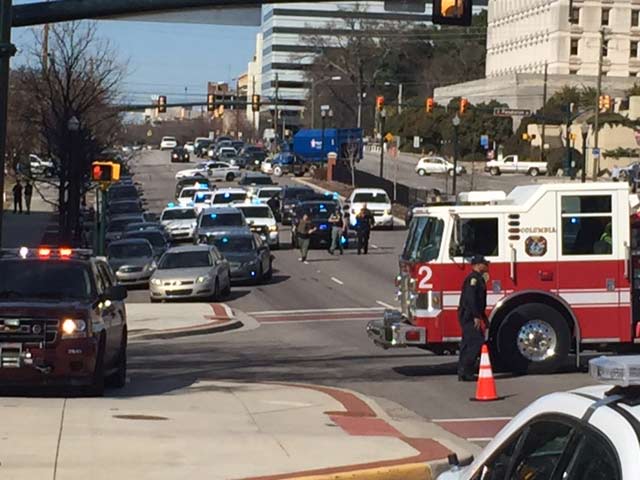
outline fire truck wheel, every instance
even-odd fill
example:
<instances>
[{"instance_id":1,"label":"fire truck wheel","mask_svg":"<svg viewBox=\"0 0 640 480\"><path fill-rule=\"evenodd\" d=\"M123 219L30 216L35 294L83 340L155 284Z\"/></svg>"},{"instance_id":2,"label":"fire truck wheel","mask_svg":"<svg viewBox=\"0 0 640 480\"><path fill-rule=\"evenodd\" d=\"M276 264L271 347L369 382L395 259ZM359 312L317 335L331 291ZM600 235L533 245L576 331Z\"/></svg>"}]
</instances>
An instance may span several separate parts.
<instances>
[{"instance_id":1,"label":"fire truck wheel","mask_svg":"<svg viewBox=\"0 0 640 480\"><path fill-rule=\"evenodd\" d=\"M106 342L103 334L100 339L96 360L96 364L91 384L86 389L87 396L96 397L101 397L104 395L105 383L105 376L104 353L106 346Z\"/></svg>"},{"instance_id":2,"label":"fire truck wheel","mask_svg":"<svg viewBox=\"0 0 640 480\"><path fill-rule=\"evenodd\" d=\"M509 367L507 368L516 373L550 373L555 371L565 363L569 352L571 341L570 331L566 321L558 311L547 305L536 303L518 306L508 314L498 329L497 336L497 345L501 362Z\"/></svg>"}]
</instances>

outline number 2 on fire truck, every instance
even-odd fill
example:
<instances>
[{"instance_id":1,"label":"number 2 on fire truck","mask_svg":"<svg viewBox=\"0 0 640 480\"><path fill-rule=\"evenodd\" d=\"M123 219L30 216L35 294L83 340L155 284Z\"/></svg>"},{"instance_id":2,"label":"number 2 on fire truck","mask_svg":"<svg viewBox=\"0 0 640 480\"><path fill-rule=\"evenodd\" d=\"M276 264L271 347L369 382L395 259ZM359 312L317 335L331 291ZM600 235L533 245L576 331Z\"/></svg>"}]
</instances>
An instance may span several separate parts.
<instances>
[{"instance_id":1,"label":"number 2 on fire truck","mask_svg":"<svg viewBox=\"0 0 640 480\"><path fill-rule=\"evenodd\" d=\"M418 289L432 289L433 285L429 282L432 277L433 273L431 268L423 264L418 270Z\"/></svg>"}]
</instances>

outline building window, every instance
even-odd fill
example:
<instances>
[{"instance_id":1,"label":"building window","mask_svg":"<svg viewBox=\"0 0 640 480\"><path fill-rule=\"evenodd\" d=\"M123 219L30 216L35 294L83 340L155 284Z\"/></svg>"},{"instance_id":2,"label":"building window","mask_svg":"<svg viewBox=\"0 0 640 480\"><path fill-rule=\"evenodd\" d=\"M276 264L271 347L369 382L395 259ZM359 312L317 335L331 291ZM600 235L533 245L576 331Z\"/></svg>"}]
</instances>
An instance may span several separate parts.
<instances>
[{"instance_id":1,"label":"building window","mask_svg":"<svg viewBox=\"0 0 640 480\"><path fill-rule=\"evenodd\" d=\"M580 20L580 10L582 10L578 7L573 7L571 10L570 23L573 24L579 24Z\"/></svg>"},{"instance_id":2,"label":"building window","mask_svg":"<svg viewBox=\"0 0 640 480\"><path fill-rule=\"evenodd\" d=\"M609 40L604 40L602 44L603 52L603 57L607 57L608 56L609 46Z\"/></svg>"},{"instance_id":3,"label":"building window","mask_svg":"<svg viewBox=\"0 0 640 480\"><path fill-rule=\"evenodd\" d=\"M608 26L609 24L610 9L608 8L603 8L601 12L601 25L604 26Z\"/></svg>"},{"instance_id":4,"label":"building window","mask_svg":"<svg viewBox=\"0 0 640 480\"><path fill-rule=\"evenodd\" d=\"M578 54L578 50L579 40L577 39L571 39L570 46L570 55L575 56L579 55Z\"/></svg>"},{"instance_id":5,"label":"building window","mask_svg":"<svg viewBox=\"0 0 640 480\"><path fill-rule=\"evenodd\" d=\"M570 75L576 75L578 74L578 70L576 69L570 69L569 72Z\"/></svg>"},{"instance_id":6,"label":"building window","mask_svg":"<svg viewBox=\"0 0 640 480\"><path fill-rule=\"evenodd\" d=\"M637 41L631 41L630 44L630 57L633 58L637 58L638 56L638 46L639 42Z\"/></svg>"},{"instance_id":7,"label":"building window","mask_svg":"<svg viewBox=\"0 0 640 480\"><path fill-rule=\"evenodd\" d=\"M631 27L639 27L640 25L640 10L632 10L631 13Z\"/></svg>"}]
</instances>

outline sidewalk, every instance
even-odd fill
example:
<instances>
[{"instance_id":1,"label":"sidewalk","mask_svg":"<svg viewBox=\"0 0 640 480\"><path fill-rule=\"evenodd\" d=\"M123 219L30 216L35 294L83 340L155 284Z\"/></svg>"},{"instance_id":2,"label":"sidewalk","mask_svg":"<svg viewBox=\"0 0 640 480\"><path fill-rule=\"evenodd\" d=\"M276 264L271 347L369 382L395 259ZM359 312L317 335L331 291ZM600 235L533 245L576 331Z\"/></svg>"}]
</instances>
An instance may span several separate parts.
<instances>
[{"instance_id":1,"label":"sidewalk","mask_svg":"<svg viewBox=\"0 0 640 480\"><path fill-rule=\"evenodd\" d=\"M36 247L40 245L44 236L48 226L56 221L56 217L53 211L53 206L49 203L45 202L34 188L31 206L31 214L13 214L13 200L8 193L5 205L2 235L2 247L7 248L14 248L22 246L32 247ZM53 197L56 193L51 186L38 185L44 195L49 199Z\"/></svg>"},{"instance_id":2,"label":"sidewalk","mask_svg":"<svg viewBox=\"0 0 640 480\"><path fill-rule=\"evenodd\" d=\"M446 436L433 439L404 436L420 429L409 422L390 421L373 401L347 391L315 386L216 382L200 382L162 394L144 395L133 391L148 388L158 392L157 386L129 385L117 397L97 399L24 399L0 398L0 410L11 411L0 425L0 438L4 439L0 459L1 477L17 480L54 477L60 480L129 478L156 480L183 478L242 479L268 479L312 477L321 479L396 478L430 480L433 476L429 463L440 462L450 453Z\"/></svg>"},{"instance_id":3,"label":"sidewalk","mask_svg":"<svg viewBox=\"0 0 640 480\"><path fill-rule=\"evenodd\" d=\"M193 335L217 333L242 327L243 323L241 319L244 315L240 312L236 315L226 304L218 303L174 303L156 304L126 303L129 338L143 340L170 338Z\"/></svg>"}]
</instances>

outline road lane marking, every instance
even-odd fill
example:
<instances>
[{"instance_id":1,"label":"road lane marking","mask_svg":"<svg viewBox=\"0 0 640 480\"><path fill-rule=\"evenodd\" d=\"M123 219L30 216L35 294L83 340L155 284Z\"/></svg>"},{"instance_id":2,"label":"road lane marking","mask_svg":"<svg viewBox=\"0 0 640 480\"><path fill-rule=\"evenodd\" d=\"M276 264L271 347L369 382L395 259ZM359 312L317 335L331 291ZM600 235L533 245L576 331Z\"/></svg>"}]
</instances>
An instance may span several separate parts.
<instances>
[{"instance_id":1,"label":"road lane marking","mask_svg":"<svg viewBox=\"0 0 640 480\"><path fill-rule=\"evenodd\" d=\"M345 307L343 308L312 309L284 310L276 310L260 311L246 312L250 315L262 315L293 314L302 314L307 313L311 314L335 312L335 313L346 312L355 312L378 311L383 309L379 307Z\"/></svg>"},{"instance_id":2,"label":"road lane marking","mask_svg":"<svg viewBox=\"0 0 640 480\"><path fill-rule=\"evenodd\" d=\"M374 249L378 249L379 247L377 245L371 244L369 245Z\"/></svg>"},{"instance_id":3,"label":"road lane marking","mask_svg":"<svg viewBox=\"0 0 640 480\"><path fill-rule=\"evenodd\" d=\"M377 300L376 303L388 309L397 309L397 307L395 307L387 303Z\"/></svg>"},{"instance_id":4,"label":"road lane marking","mask_svg":"<svg viewBox=\"0 0 640 480\"><path fill-rule=\"evenodd\" d=\"M340 285L344 285L344 282L343 282L335 277L331 277L331 280L336 283Z\"/></svg>"}]
</instances>

